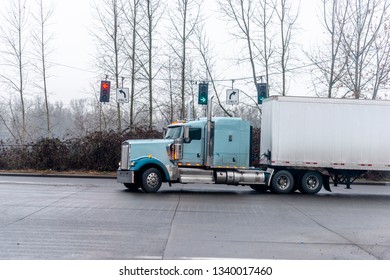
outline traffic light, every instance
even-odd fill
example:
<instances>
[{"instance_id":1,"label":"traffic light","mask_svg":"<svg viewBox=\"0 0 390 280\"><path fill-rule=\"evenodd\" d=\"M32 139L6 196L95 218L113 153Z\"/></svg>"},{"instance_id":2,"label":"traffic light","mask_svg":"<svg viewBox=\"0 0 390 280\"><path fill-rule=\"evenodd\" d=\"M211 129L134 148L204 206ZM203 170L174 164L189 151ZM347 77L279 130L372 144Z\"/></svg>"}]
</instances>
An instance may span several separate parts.
<instances>
[{"instance_id":1,"label":"traffic light","mask_svg":"<svg viewBox=\"0 0 390 280\"><path fill-rule=\"evenodd\" d=\"M207 105L208 101L208 83L200 83L199 85L198 100L198 104L201 105Z\"/></svg>"},{"instance_id":2,"label":"traffic light","mask_svg":"<svg viewBox=\"0 0 390 280\"><path fill-rule=\"evenodd\" d=\"M101 81L100 94L100 102L109 102L110 96L110 81Z\"/></svg>"},{"instance_id":3,"label":"traffic light","mask_svg":"<svg viewBox=\"0 0 390 280\"><path fill-rule=\"evenodd\" d=\"M267 98L267 83L258 83L257 86L258 103L258 104L262 104L264 99Z\"/></svg>"}]
</instances>

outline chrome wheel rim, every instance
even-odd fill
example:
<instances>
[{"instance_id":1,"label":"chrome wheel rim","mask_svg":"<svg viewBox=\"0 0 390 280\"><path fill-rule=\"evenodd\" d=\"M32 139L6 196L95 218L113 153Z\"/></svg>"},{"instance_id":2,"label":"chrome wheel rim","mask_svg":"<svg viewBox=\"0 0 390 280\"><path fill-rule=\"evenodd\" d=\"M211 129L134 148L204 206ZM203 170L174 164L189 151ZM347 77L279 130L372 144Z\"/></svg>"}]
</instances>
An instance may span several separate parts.
<instances>
[{"instance_id":1,"label":"chrome wheel rim","mask_svg":"<svg viewBox=\"0 0 390 280\"><path fill-rule=\"evenodd\" d=\"M159 178L157 174L155 173L151 173L147 176L146 180L148 187L152 188L156 188L158 186L159 182Z\"/></svg>"},{"instance_id":2,"label":"chrome wheel rim","mask_svg":"<svg viewBox=\"0 0 390 280\"><path fill-rule=\"evenodd\" d=\"M288 180L287 176L279 176L277 179L277 184L279 188L280 189L284 190L288 188L289 186L289 178Z\"/></svg>"},{"instance_id":3,"label":"chrome wheel rim","mask_svg":"<svg viewBox=\"0 0 390 280\"><path fill-rule=\"evenodd\" d=\"M306 180L306 184L307 188L312 190L317 188L319 184L318 179L314 176L309 176Z\"/></svg>"}]
</instances>

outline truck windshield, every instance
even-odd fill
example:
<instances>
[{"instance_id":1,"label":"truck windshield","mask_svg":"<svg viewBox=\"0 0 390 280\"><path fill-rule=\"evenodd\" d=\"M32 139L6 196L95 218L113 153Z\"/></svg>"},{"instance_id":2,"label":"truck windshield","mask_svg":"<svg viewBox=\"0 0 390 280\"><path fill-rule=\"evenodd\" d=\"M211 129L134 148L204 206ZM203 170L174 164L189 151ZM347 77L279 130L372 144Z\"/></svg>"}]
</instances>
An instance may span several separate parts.
<instances>
[{"instance_id":1,"label":"truck windshield","mask_svg":"<svg viewBox=\"0 0 390 280\"><path fill-rule=\"evenodd\" d=\"M165 138L166 139L176 139L181 137L182 133L182 126L176 126L174 127L169 127L166 133Z\"/></svg>"}]
</instances>

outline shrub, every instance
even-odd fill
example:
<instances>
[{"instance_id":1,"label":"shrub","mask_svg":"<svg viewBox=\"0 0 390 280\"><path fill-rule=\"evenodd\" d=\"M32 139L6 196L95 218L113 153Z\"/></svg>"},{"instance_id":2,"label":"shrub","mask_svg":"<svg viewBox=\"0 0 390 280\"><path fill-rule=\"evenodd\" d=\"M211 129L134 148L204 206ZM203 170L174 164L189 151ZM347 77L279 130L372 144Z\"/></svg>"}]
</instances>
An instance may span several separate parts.
<instances>
[{"instance_id":1,"label":"shrub","mask_svg":"<svg viewBox=\"0 0 390 280\"><path fill-rule=\"evenodd\" d=\"M155 131L151 131L141 128L137 128L124 134L113 132L93 132L81 138L62 140L55 138L42 138L28 145L8 146L0 143L0 169L8 170L13 169L26 169L49 170L63 171L70 170L113 171L117 169L120 158L120 147L123 140L130 139L161 138L161 132Z\"/></svg>"}]
</instances>

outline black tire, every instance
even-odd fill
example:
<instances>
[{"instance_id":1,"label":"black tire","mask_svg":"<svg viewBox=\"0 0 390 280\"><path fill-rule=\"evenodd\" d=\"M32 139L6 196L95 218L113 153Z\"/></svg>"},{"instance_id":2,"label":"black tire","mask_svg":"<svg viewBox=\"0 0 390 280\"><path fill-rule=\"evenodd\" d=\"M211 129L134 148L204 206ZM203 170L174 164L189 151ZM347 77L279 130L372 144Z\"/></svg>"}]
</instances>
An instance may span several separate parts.
<instances>
[{"instance_id":1,"label":"black tire","mask_svg":"<svg viewBox=\"0 0 390 280\"><path fill-rule=\"evenodd\" d=\"M124 183L124 185L129 191L134 192L138 191L139 187L139 185L134 183Z\"/></svg>"},{"instance_id":2,"label":"black tire","mask_svg":"<svg viewBox=\"0 0 390 280\"><path fill-rule=\"evenodd\" d=\"M150 168L146 170L145 170L142 175L142 180L141 187L144 192L149 193L157 192L160 188L162 183L162 178L161 174L159 170L155 168Z\"/></svg>"},{"instance_id":3,"label":"black tire","mask_svg":"<svg viewBox=\"0 0 390 280\"><path fill-rule=\"evenodd\" d=\"M283 170L276 172L273 176L271 181L271 185L273 192L281 194L286 194L292 192L294 187L294 180L293 176L289 171L285 170Z\"/></svg>"},{"instance_id":4,"label":"black tire","mask_svg":"<svg viewBox=\"0 0 390 280\"><path fill-rule=\"evenodd\" d=\"M302 193L309 194L313 194L318 193L321 189L323 185L323 181L321 173L320 173L316 171L308 171L302 176L301 185L300 189Z\"/></svg>"},{"instance_id":5,"label":"black tire","mask_svg":"<svg viewBox=\"0 0 390 280\"><path fill-rule=\"evenodd\" d=\"M297 191L302 192L301 184L302 178L303 173L301 172L297 172L293 175L294 179L294 183L293 192Z\"/></svg>"},{"instance_id":6,"label":"black tire","mask_svg":"<svg viewBox=\"0 0 390 280\"><path fill-rule=\"evenodd\" d=\"M268 191L270 189L267 186L263 185L250 185L250 187L254 190L259 193L264 193Z\"/></svg>"}]
</instances>

